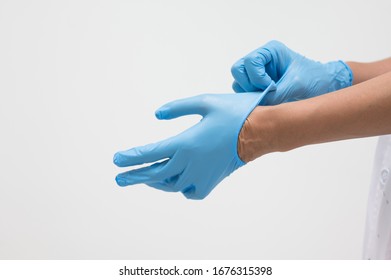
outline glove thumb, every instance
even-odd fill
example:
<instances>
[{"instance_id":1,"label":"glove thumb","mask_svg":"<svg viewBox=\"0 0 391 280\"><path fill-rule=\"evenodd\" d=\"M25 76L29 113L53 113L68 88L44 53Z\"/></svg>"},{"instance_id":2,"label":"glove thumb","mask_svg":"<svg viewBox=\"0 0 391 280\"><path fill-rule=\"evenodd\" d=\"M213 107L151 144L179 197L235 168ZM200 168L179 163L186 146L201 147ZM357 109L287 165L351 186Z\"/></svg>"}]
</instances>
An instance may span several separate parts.
<instances>
[{"instance_id":1,"label":"glove thumb","mask_svg":"<svg viewBox=\"0 0 391 280\"><path fill-rule=\"evenodd\" d=\"M262 105L277 105L283 103L293 101L289 98L291 98L292 84L287 81L280 80L277 84L275 84L274 90L267 93L266 95L262 100Z\"/></svg>"},{"instance_id":2,"label":"glove thumb","mask_svg":"<svg viewBox=\"0 0 391 280\"><path fill-rule=\"evenodd\" d=\"M207 113L208 107L206 103L202 101L203 95L196 96L183 99L176 100L168 103L164 105L155 111L155 116L159 119L171 119L187 115L198 114L203 116Z\"/></svg>"}]
</instances>

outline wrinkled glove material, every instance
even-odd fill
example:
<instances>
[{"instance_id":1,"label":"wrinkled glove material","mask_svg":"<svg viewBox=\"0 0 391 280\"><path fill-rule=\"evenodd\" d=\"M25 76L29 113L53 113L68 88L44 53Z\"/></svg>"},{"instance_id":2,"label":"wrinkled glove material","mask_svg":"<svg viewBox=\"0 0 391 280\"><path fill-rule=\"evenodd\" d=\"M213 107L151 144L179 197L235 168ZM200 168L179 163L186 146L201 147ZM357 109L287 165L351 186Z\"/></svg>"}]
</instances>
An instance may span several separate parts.
<instances>
[{"instance_id":1,"label":"wrinkled glove material","mask_svg":"<svg viewBox=\"0 0 391 280\"><path fill-rule=\"evenodd\" d=\"M293 51L279 41L271 41L263 46L255 50L239 60L232 66L231 71L234 78L233 87L234 91L238 93L259 91L264 89L271 83L276 83L277 90L263 99L263 105L276 105L282 103L301 100L317 96L344 88L352 85L353 75L350 67L342 61L334 61L326 63L318 62L307 58Z\"/></svg>"}]
</instances>

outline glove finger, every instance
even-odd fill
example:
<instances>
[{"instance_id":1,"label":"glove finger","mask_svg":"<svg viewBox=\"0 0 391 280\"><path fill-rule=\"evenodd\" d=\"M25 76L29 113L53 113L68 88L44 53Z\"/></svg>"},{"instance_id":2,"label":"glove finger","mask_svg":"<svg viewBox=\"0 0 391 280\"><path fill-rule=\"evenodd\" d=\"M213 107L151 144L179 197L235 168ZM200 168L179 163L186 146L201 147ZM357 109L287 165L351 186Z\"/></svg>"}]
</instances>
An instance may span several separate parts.
<instances>
[{"instance_id":1,"label":"glove finger","mask_svg":"<svg viewBox=\"0 0 391 280\"><path fill-rule=\"evenodd\" d=\"M195 194L196 190L194 186L192 185L189 186L180 192L188 199L195 199L197 198Z\"/></svg>"},{"instance_id":2,"label":"glove finger","mask_svg":"<svg viewBox=\"0 0 391 280\"><path fill-rule=\"evenodd\" d=\"M231 73L235 80L245 92L248 92L257 91L258 89L252 85L249 78L245 68L244 62L244 58L242 58L236 62L231 68Z\"/></svg>"},{"instance_id":3,"label":"glove finger","mask_svg":"<svg viewBox=\"0 0 391 280\"><path fill-rule=\"evenodd\" d=\"M151 181L155 181L161 179L162 176L164 176L164 170L169 160L166 160L162 162L155 163L149 166L137 169L132 170L118 174L116 177L116 181L119 186L125 186L137 184L144 183Z\"/></svg>"},{"instance_id":4,"label":"glove finger","mask_svg":"<svg viewBox=\"0 0 391 280\"><path fill-rule=\"evenodd\" d=\"M168 103L156 110L155 114L158 119L171 119L186 115L197 114L204 116L208 110L208 106L202 100L204 95L200 95L187 98L176 100Z\"/></svg>"},{"instance_id":5,"label":"glove finger","mask_svg":"<svg viewBox=\"0 0 391 280\"><path fill-rule=\"evenodd\" d=\"M232 85L232 89L237 93L241 93L245 92L245 91L235 80Z\"/></svg>"},{"instance_id":6,"label":"glove finger","mask_svg":"<svg viewBox=\"0 0 391 280\"><path fill-rule=\"evenodd\" d=\"M269 50L262 47L252 52L245 57L244 58L244 66L248 76L251 84L255 87L259 89L263 90L270 84L272 80L266 72L265 67L271 60L272 56Z\"/></svg>"},{"instance_id":7,"label":"glove finger","mask_svg":"<svg viewBox=\"0 0 391 280\"><path fill-rule=\"evenodd\" d=\"M147 185L160 190L170 192L174 192L179 191L174 188L175 183L177 182L181 175L183 171L183 166L180 160L178 162L177 158L173 157L172 159L156 163L146 167L133 170L118 174L116 178L117 185L124 187L125 186L139 184L147 184Z\"/></svg>"},{"instance_id":8,"label":"glove finger","mask_svg":"<svg viewBox=\"0 0 391 280\"><path fill-rule=\"evenodd\" d=\"M116 165L120 167L124 167L142 164L146 163L153 162L167 158L171 158L175 152L176 148L174 143L173 138L170 138L159 142L137 147L124 151L117 152L114 156L113 160Z\"/></svg>"},{"instance_id":9,"label":"glove finger","mask_svg":"<svg viewBox=\"0 0 391 280\"><path fill-rule=\"evenodd\" d=\"M181 189L181 193L188 199L197 200L201 200L205 198L210 193L211 189L207 190L209 189L205 187L202 187L200 183L194 182L194 184L190 184L184 185L186 186Z\"/></svg>"},{"instance_id":10,"label":"glove finger","mask_svg":"<svg viewBox=\"0 0 391 280\"><path fill-rule=\"evenodd\" d=\"M210 192L211 182L202 178L198 176L194 176L189 170L191 170L191 165L188 169L184 169L178 179L174 182L173 187L174 190L179 191L188 199L202 199L206 197Z\"/></svg>"}]
</instances>

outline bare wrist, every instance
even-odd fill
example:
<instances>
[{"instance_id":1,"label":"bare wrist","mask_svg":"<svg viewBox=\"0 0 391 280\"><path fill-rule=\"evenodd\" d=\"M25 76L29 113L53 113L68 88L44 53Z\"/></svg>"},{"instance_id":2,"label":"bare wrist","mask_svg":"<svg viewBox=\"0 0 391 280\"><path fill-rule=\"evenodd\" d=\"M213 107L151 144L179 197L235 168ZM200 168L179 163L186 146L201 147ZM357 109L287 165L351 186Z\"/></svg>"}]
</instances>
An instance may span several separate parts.
<instances>
[{"instance_id":1,"label":"bare wrist","mask_svg":"<svg viewBox=\"0 0 391 280\"><path fill-rule=\"evenodd\" d=\"M238 139L238 154L242 161L247 163L261 156L271 152L276 151L275 145L276 143L273 139L273 122L270 116L269 112L272 107L257 106L247 118L240 132Z\"/></svg>"}]
</instances>

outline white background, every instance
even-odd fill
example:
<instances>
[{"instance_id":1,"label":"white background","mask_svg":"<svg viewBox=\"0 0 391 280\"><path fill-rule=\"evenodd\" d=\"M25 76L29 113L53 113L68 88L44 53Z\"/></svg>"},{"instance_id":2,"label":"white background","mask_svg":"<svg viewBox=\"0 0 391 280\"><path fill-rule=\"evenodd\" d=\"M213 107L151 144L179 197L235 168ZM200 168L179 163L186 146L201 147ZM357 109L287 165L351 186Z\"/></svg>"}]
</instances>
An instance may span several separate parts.
<instances>
[{"instance_id":1,"label":"white background","mask_svg":"<svg viewBox=\"0 0 391 280\"><path fill-rule=\"evenodd\" d=\"M270 154L240 169L224 181L204 201L191 201L178 194L160 192L143 185L120 188L114 182L115 174L122 171L111 163L116 151L162 139L175 134L195 123L199 118L189 117L171 121L159 121L154 119L154 110L167 101L201 93L232 93L230 67L237 59L272 39L280 40L299 53L324 62L337 59L361 61L372 61L390 56L391 1L216 1L22 1L0 0L0 259L7 259L266 259L360 259L361 255L368 188L376 138L362 139L310 146L285 153Z\"/></svg>"}]
</instances>

